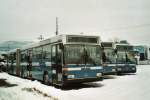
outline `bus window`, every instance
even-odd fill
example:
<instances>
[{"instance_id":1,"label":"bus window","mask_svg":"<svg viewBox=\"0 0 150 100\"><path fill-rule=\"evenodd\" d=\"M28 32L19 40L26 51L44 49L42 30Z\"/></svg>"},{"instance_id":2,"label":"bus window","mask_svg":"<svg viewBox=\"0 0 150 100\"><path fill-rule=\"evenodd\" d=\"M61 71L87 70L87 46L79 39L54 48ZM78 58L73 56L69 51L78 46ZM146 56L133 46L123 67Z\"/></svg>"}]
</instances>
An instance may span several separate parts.
<instances>
[{"instance_id":1,"label":"bus window","mask_svg":"<svg viewBox=\"0 0 150 100\"><path fill-rule=\"evenodd\" d=\"M104 62L108 64L116 63L116 61L115 61L115 54L114 54L114 50L109 48L109 49L105 49L106 62ZM102 55L102 56L104 56ZM104 58L102 57L102 58Z\"/></svg>"},{"instance_id":2,"label":"bus window","mask_svg":"<svg viewBox=\"0 0 150 100\"><path fill-rule=\"evenodd\" d=\"M54 44L52 47L52 55L51 53L52 57L51 59L53 64L54 63L56 62L56 46Z\"/></svg>"},{"instance_id":3,"label":"bus window","mask_svg":"<svg viewBox=\"0 0 150 100\"><path fill-rule=\"evenodd\" d=\"M118 52L117 55L117 62L119 63L124 62L125 64L125 59L126 61L125 57L126 59L125 54L124 52Z\"/></svg>"},{"instance_id":4,"label":"bus window","mask_svg":"<svg viewBox=\"0 0 150 100\"><path fill-rule=\"evenodd\" d=\"M61 49L60 45L57 45L57 63L60 64L61 64L62 60L61 61L62 57L62 49L61 51L62 47Z\"/></svg>"},{"instance_id":5,"label":"bus window","mask_svg":"<svg viewBox=\"0 0 150 100\"><path fill-rule=\"evenodd\" d=\"M26 62L27 60L27 50L23 51L21 53L21 62Z\"/></svg>"},{"instance_id":6,"label":"bus window","mask_svg":"<svg viewBox=\"0 0 150 100\"><path fill-rule=\"evenodd\" d=\"M51 46L50 45L46 45L44 46L43 47L43 59L47 61L47 60L50 61L51 59Z\"/></svg>"},{"instance_id":7,"label":"bus window","mask_svg":"<svg viewBox=\"0 0 150 100\"><path fill-rule=\"evenodd\" d=\"M101 47L97 46L86 45L85 48L86 52L87 50L87 55L89 55L85 58L87 59L86 63L89 64L91 64L94 65L92 64L96 65L100 65L101 56L100 58L101 54L100 56L100 48Z\"/></svg>"},{"instance_id":8,"label":"bus window","mask_svg":"<svg viewBox=\"0 0 150 100\"><path fill-rule=\"evenodd\" d=\"M134 52L127 52L127 54L128 62L131 63L135 64L136 62L135 55L134 57Z\"/></svg>"},{"instance_id":9,"label":"bus window","mask_svg":"<svg viewBox=\"0 0 150 100\"><path fill-rule=\"evenodd\" d=\"M42 59L42 47L36 47L38 48L33 48L32 52L31 56L32 54L32 60L36 62L37 61L43 60Z\"/></svg>"},{"instance_id":10,"label":"bus window","mask_svg":"<svg viewBox=\"0 0 150 100\"><path fill-rule=\"evenodd\" d=\"M62 51L60 47L60 45L53 45L52 48L52 62L54 62L58 64L61 64L62 60L61 61L62 55Z\"/></svg>"},{"instance_id":11,"label":"bus window","mask_svg":"<svg viewBox=\"0 0 150 100\"><path fill-rule=\"evenodd\" d=\"M85 64L96 65L100 65L101 58L100 55L101 57L100 52L100 48L99 46L85 45L86 46L82 45L65 45L65 63L68 64Z\"/></svg>"},{"instance_id":12,"label":"bus window","mask_svg":"<svg viewBox=\"0 0 150 100\"><path fill-rule=\"evenodd\" d=\"M83 46L79 45L65 45L65 63L68 64L84 64L84 62L83 59L84 61L83 57L84 53L84 49Z\"/></svg>"}]
</instances>

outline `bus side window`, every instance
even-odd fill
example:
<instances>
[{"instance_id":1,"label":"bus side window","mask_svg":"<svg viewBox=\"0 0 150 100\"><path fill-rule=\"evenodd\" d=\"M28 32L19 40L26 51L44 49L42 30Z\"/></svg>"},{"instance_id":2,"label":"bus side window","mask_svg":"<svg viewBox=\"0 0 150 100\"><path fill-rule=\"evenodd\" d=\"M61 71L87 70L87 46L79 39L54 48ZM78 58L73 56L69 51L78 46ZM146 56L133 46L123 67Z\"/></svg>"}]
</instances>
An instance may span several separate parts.
<instances>
[{"instance_id":1,"label":"bus side window","mask_svg":"<svg viewBox=\"0 0 150 100\"><path fill-rule=\"evenodd\" d=\"M61 45L57 45L57 63L60 64L61 64L62 60L61 62L62 54L61 49L62 49Z\"/></svg>"},{"instance_id":2,"label":"bus side window","mask_svg":"<svg viewBox=\"0 0 150 100\"><path fill-rule=\"evenodd\" d=\"M27 60L27 51L23 51L22 53L21 51L21 62L26 62Z\"/></svg>"},{"instance_id":3,"label":"bus side window","mask_svg":"<svg viewBox=\"0 0 150 100\"><path fill-rule=\"evenodd\" d=\"M54 45L53 44L52 48L51 52L52 50L52 52L51 56L52 55L51 59L53 64L54 63L56 62L56 46Z\"/></svg>"},{"instance_id":4,"label":"bus side window","mask_svg":"<svg viewBox=\"0 0 150 100\"><path fill-rule=\"evenodd\" d=\"M50 61L51 59L51 46L50 45L46 45L44 46L43 47L43 54L42 55L44 60Z\"/></svg>"},{"instance_id":5,"label":"bus side window","mask_svg":"<svg viewBox=\"0 0 150 100\"><path fill-rule=\"evenodd\" d=\"M62 60L61 62L62 54L60 45L53 45L52 48L52 62L59 64L61 64Z\"/></svg>"}]
</instances>

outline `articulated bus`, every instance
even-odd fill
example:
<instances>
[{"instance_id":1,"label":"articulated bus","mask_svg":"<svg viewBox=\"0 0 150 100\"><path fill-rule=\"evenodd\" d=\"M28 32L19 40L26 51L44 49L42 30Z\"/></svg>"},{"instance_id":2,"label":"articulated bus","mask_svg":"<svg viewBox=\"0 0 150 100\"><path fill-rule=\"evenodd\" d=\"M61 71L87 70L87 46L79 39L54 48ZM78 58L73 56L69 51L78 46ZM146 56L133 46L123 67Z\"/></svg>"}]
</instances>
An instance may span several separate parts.
<instances>
[{"instance_id":1,"label":"articulated bus","mask_svg":"<svg viewBox=\"0 0 150 100\"><path fill-rule=\"evenodd\" d=\"M103 73L104 74L106 75L107 73L107 75L116 74L116 62L114 48L113 49L114 43L112 42L101 42L102 52L102 56L103 70L104 70Z\"/></svg>"},{"instance_id":2,"label":"articulated bus","mask_svg":"<svg viewBox=\"0 0 150 100\"><path fill-rule=\"evenodd\" d=\"M126 44L120 43L115 43L115 47L114 45L116 52L117 56L116 59L117 73L135 73L136 71L136 61L134 53L133 46L127 43Z\"/></svg>"},{"instance_id":3,"label":"articulated bus","mask_svg":"<svg viewBox=\"0 0 150 100\"><path fill-rule=\"evenodd\" d=\"M8 73L17 75L21 77L34 79L43 81L45 83L49 83L53 85L56 85L63 86L67 84L74 83L90 82L94 81L98 81L103 79L103 68L101 65L100 37L98 36L90 35L90 36L82 34L78 35L69 35L66 34L62 35L58 35L52 38L47 39L42 41L38 43L33 44L20 49L13 50L8 53L7 69Z\"/></svg>"}]
</instances>

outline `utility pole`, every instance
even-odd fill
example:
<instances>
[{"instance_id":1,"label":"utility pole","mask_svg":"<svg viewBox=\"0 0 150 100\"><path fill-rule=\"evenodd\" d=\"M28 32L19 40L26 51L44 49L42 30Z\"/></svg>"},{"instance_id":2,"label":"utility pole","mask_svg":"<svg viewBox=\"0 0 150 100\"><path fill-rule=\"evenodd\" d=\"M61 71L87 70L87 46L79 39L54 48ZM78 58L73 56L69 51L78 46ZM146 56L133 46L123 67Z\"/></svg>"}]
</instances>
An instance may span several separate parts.
<instances>
[{"instance_id":1,"label":"utility pole","mask_svg":"<svg viewBox=\"0 0 150 100\"><path fill-rule=\"evenodd\" d=\"M56 17L56 35L58 35L58 17Z\"/></svg>"}]
</instances>

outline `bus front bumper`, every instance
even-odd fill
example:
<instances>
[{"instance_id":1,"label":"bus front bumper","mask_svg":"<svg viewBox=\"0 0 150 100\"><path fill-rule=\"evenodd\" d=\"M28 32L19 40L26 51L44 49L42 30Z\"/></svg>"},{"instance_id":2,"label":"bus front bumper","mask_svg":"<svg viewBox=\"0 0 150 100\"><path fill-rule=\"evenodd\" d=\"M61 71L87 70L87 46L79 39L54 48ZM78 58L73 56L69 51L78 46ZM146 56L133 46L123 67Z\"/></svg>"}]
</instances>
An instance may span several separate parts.
<instances>
[{"instance_id":1,"label":"bus front bumper","mask_svg":"<svg viewBox=\"0 0 150 100\"><path fill-rule=\"evenodd\" d=\"M103 80L103 77L98 77L100 78L79 78L71 79L67 79L63 82L66 84L75 83L83 83L88 82L101 81Z\"/></svg>"},{"instance_id":2,"label":"bus front bumper","mask_svg":"<svg viewBox=\"0 0 150 100\"><path fill-rule=\"evenodd\" d=\"M117 73L136 73L136 66L130 66L127 65L123 66L117 66Z\"/></svg>"}]
</instances>

